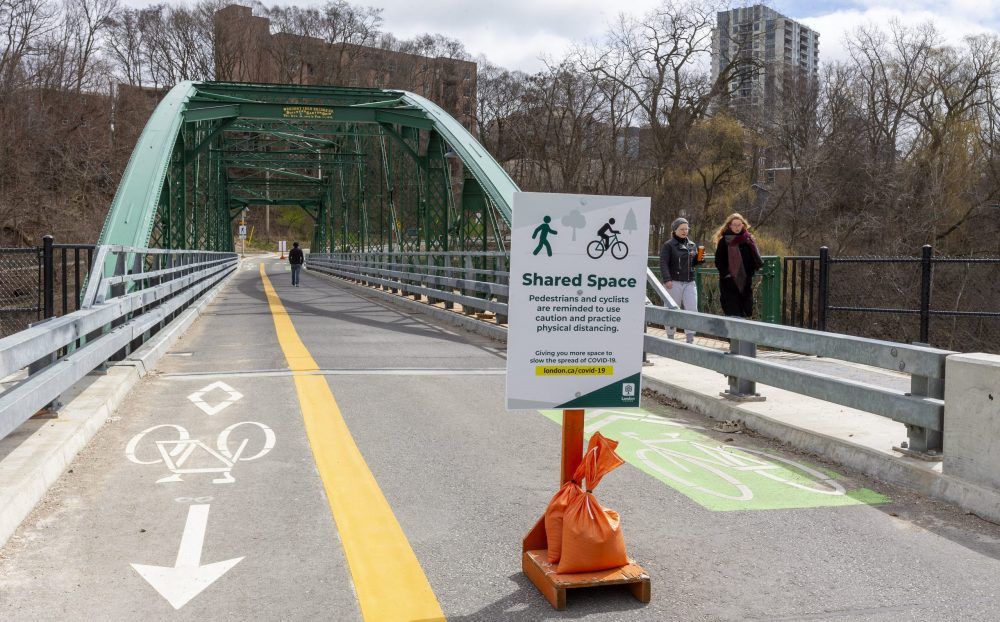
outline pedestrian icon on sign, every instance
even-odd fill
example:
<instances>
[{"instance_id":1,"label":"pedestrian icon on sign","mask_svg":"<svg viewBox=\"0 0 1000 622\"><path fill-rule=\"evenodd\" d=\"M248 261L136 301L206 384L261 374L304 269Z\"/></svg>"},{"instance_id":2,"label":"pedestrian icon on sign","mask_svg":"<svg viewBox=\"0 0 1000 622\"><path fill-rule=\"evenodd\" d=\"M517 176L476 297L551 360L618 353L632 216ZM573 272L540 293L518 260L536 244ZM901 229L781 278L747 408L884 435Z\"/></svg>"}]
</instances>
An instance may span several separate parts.
<instances>
[{"instance_id":1,"label":"pedestrian icon on sign","mask_svg":"<svg viewBox=\"0 0 1000 622\"><path fill-rule=\"evenodd\" d=\"M544 246L549 258L553 255L551 246L547 240L548 234L557 235L559 233L550 227L551 217L547 215L543 218L543 223L536 227L532 235L532 239L538 239L539 241L532 254L537 256Z\"/></svg>"}]
</instances>

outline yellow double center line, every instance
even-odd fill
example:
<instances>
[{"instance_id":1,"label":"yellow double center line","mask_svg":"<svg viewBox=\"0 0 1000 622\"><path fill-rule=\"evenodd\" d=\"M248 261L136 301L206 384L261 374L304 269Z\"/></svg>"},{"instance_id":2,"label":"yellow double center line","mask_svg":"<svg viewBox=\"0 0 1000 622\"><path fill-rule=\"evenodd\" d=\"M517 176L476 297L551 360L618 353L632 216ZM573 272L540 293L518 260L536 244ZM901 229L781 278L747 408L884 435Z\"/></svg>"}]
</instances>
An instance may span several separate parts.
<instances>
[{"instance_id":1,"label":"yellow double center line","mask_svg":"<svg viewBox=\"0 0 1000 622\"><path fill-rule=\"evenodd\" d=\"M366 621L443 620L444 615L428 581L394 514L352 437L324 376L318 375L293 374L294 380L307 434L351 572L362 615ZM289 316L269 280L262 262L260 273L280 344L290 370L294 372L316 372L319 367L298 335Z\"/></svg>"}]
</instances>

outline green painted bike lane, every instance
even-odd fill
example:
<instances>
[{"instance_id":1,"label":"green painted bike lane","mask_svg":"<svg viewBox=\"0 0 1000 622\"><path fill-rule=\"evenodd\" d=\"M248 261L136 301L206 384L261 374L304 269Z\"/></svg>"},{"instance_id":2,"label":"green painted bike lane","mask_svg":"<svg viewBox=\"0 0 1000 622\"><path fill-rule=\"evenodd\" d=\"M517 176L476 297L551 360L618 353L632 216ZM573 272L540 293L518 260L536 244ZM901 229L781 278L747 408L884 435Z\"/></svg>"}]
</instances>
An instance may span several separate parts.
<instances>
[{"instance_id":1,"label":"green painted bike lane","mask_svg":"<svg viewBox=\"0 0 1000 622\"><path fill-rule=\"evenodd\" d=\"M788 458L780 453L753 447L723 443L703 433L706 428L695 423L638 409L630 410L595 409L587 411L585 433L587 437L597 431L619 442L618 453L628 463L685 495L705 508L714 511L764 510L831 507L890 503L888 497L866 488L847 488L843 476L833 471ZM554 423L561 424L562 411L558 410L539 411Z\"/></svg>"}]
</instances>

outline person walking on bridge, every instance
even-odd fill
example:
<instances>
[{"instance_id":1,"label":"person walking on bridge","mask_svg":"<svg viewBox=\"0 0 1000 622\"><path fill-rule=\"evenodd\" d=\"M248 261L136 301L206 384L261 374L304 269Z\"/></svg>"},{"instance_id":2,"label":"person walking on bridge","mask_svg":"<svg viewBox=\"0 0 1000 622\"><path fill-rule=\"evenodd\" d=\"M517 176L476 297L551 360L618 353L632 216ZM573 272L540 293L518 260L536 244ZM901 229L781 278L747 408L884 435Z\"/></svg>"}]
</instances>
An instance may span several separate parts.
<instances>
[{"instance_id":1,"label":"person walking on bridge","mask_svg":"<svg viewBox=\"0 0 1000 622\"><path fill-rule=\"evenodd\" d=\"M293 286L299 286L300 276L300 272L304 263L304 256L303 252L299 247L299 242L293 242L293 247L289 254L288 259L291 267L292 281Z\"/></svg>"},{"instance_id":2,"label":"person walking on bridge","mask_svg":"<svg viewBox=\"0 0 1000 622\"><path fill-rule=\"evenodd\" d=\"M719 283L721 303L724 315L747 318L752 316L754 304L752 280L755 273L764 265L755 241L749 230L749 224L739 213L732 213L715 234L716 247L715 260L720 279Z\"/></svg>"},{"instance_id":3,"label":"person walking on bridge","mask_svg":"<svg viewBox=\"0 0 1000 622\"><path fill-rule=\"evenodd\" d=\"M660 268L664 286L681 309L693 311L697 311L697 290L695 280L695 268L704 261L704 247L697 246L688 236L690 227L686 218L678 218L672 222L672 236L662 247L660 253ZM694 343L695 331L685 330L686 343ZM673 338L674 327L667 327L668 337Z\"/></svg>"}]
</instances>

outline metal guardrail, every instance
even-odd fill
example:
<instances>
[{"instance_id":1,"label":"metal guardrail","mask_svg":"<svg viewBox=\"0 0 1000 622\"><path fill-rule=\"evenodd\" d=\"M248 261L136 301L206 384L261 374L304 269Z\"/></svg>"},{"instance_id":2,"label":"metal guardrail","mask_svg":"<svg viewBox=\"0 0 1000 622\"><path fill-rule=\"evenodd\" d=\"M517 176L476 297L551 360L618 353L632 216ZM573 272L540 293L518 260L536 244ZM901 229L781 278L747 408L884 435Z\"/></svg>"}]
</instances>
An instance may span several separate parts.
<instances>
[{"instance_id":1,"label":"metal guardrail","mask_svg":"<svg viewBox=\"0 0 1000 622\"><path fill-rule=\"evenodd\" d=\"M674 326L731 340L730 353L650 335L645 336L645 351L719 372L730 377L730 393L737 398L754 393L754 383L759 382L796 393L884 416L907 425L910 449L916 451L941 451L944 409L943 396L945 359L954 352L918 346L767 324L738 318L723 317L650 306L646 313L646 322ZM910 373L911 391L905 392L814 372L756 358L756 346L763 346Z\"/></svg>"},{"instance_id":2,"label":"metal guardrail","mask_svg":"<svg viewBox=\"0 0 1000 622\"><path fill-rule=\"evenodd\" d=\"M107 361L122 358L172 320L177 313L236 269L238 259L235 253L142 249L118 246L100 246L95 257L95 272L100 277L89 279L81 309L59 317L49 319L0 340L0 379L29 367L29 376L0 394L0 440L6 436L90 372ZM109 271L101 266L113 266Z\"/></svg>"},{"instance_id":3,"label":"metal guardrail","mask_svg":"<svg viewBox=\"0 0 1000 622\"><path fill-rule=\"evenodd\" d=\"M468 315L483 312L494 313L497 324L505 324L507 319L507 300L509 273L506 268L509 262L507 254L500 252L482 252L468 253L386 252L382 253L354 253L308 254L306 264L308 269L344 278L417 298L426 297L430 303L442 303L445 309L454 309L455 304L461 305L461 310Z\"/></svg>"},{"instance_id":4,"label":"metal guardrail","mask_svg":"<svg viewBox=\"0 0 1000 622\"><path fill-rule=\"evenodd\" d=\"M729 395L738 399L753 395L756 382L890 418L907 425L910 450L921 452L940 452L944 422L944 384L945 358L954 352L927 347L849 336L677 309L663 285L651 270L647 270L647 291L658 299L659 305L647 301L646 324L670 326L730 340L730 352L646 334L644 350L730 376ZM466 313L493 311L497 324L506 324L509 272L477 266L499 261L498 253L359 253L308 255L308 269L436 303L443 301L446 309L460 303ZM806 370L755 357L757 345L906 373L911 376L911 391L904 392ZM494 267L508 265L506 257Z\"/></svg>"},{"instance_id":5,"label":"metal guardrail","mask_svg":"<svg viewBox=\"0 0 1000 622\"><path fill-rule=\"evenodd\" d=\"M872 256L831 256L827 247L822 247L816 256L784 257L784 294L782 304L782 324L893 339L906 339L925 344L930 343L944 344L950 341L966 344L977 351L997 351L1000 345L1000 300L991 290L979 288L974 296L964 292L965 284L994 278L992 274L1000 264L1000 257L955 257L935 256L932 246L924 245L920 257ZM947 338L942 338L935 328L948 327Z\"/></svg>"}]
</instances>

